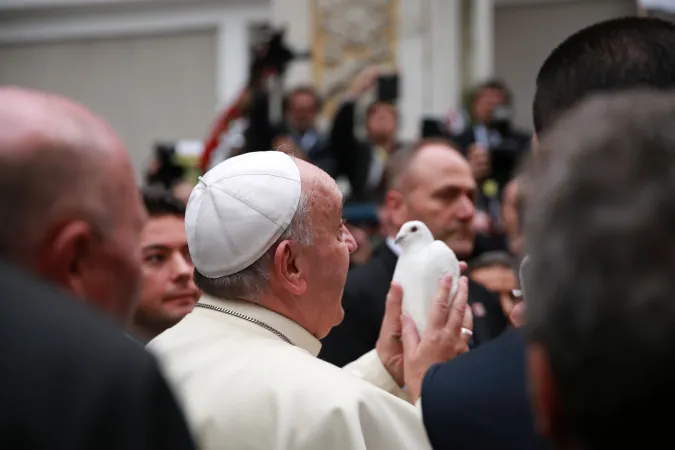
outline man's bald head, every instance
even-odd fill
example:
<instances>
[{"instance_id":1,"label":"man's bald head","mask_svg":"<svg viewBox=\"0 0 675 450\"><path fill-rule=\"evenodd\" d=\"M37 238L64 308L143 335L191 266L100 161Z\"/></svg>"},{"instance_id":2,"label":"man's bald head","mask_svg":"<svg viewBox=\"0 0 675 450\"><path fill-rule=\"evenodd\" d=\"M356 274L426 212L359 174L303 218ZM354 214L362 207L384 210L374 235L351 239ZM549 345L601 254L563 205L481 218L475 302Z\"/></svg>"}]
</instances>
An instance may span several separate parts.
<instances>
[{"instance_id":1,"label":"man's bald head","mask_svg":"<svg viewBox=\"0 0 675 450\"><path fill-rule=\"evenodd\" d=\"M474 214L473 202L476 186L469 164L463 156L448 141L435 139L421 141L410 149L394 155L391 160L386 174L389 186L385 199L385 211L390 223L386 226L392 235L406 222L412 220L420 220L427 225L436 239L442 240L461 257L468 256L473 249L473 235L471 224Z\"/></svg>"},{"instance_id":2,"label":"man's bald head","mask_svg":"<svg viewBox=\"0 0 675 450\"><path fill-rule=\"evenodd\" d=\"M117 258L103 247L114 241L133 255L137 251L130 228L141 228L143 213L129 157L122 143L106 123L84 107L68 99L51 94L3 86L0 90L0 209L4 216L0 224L0 257L29 269L99 303L108 303L104 275L90 273L107 257L111 263ZM104 308L117 315L127 315L113 306L105 304ZM136 262L117 260L122 265ZM80 262L80 267L65 267ZM102 247L94 249L94 240ZM120 268L108 266L112 272Z\"/></svg>"},{"instance_id":3,"label":"man's bald head","mask_svg":"<svg viewBox=\"0 0 675 450\"><path fill-rule=\"evenodd\" d=\"M0 254L13 260L29 258L41 230L59 216L69 215L89 218L100 227L101 232L110 225L108 220L109 202L115 200L114 191L109 190L108 179L103 174L124 163L127 157L123 146L107 124L80 105L60 96L16 88L0 88L0 208L13 219L0 222Z\"/></svg>"},{"instance_id":4,"label":"man's bald head","mask_svg":"<svg viewBox=\"0 0 675 450\"><path fill-rule=\"evenodd\" d=\"M435 138L431 138L422 140L409 148L398 151L392 155L388 162L386 172L387 190L397 190L405 193L414 188L424 174L424 168L430 165L435 165L439 158L446 160L452 159L456 163L460 165L465 165L470 170L468 163L461 153L447 140Z\"/></svg>"}]
</instances>

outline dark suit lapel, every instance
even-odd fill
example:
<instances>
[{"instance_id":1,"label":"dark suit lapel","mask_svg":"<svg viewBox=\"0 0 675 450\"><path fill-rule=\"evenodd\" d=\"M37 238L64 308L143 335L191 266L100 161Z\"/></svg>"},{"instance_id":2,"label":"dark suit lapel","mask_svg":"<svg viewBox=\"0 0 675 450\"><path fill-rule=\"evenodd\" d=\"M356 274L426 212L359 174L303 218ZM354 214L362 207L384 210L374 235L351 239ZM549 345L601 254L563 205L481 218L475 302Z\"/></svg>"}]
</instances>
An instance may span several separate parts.
<instances>
[{"instance_id":1,"label":"dark suit lapel","mask_svg":"<svg viewBox=\"0 0 675 450\"><path fill-rule=\"evenodd\" d=\"M375 306L377 315L376 316L380 322L384 316L385 310L386 297L395 269L397 261L397 257L384 241L374 251L372 263L378 265L377 276L371 280L373 285L377 285L377 302Z\"/></svg>"},{"instance_id":2,"label":"dark suit lapel","mask_svg":"<svg viewBox=\"0 0 675 450\"><path fill-rule=\"evenodd\" d=\"M398 257L389 247L384 241L383 243L379 245L375 251L375 257L379 258L385 268L388 275L390 275L390 281L393 277Z\"/></svg>"},{"instance_id":3,"label":"dark suit lapel","mask_svg":"<svg viewBox=\"0 0 675 450\"><path fill-rule=\"evenodd\" d=\"M474 327L473 331L474 331L473 339L475 344L479 345L488 342L491 338L490 328L488 323L489 319L484 301L478 290L474 286L473 290L472 288L476 283L469 279L469 296L468 303L472 310Z\"/></svg>"}]
</instances>

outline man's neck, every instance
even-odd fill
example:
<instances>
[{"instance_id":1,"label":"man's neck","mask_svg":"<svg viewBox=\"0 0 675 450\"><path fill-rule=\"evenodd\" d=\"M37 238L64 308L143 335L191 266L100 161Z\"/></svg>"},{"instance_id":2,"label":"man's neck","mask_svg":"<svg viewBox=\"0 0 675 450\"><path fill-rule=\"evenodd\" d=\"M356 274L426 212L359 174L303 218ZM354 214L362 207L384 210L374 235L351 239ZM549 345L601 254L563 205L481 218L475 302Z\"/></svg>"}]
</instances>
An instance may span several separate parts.
<instances>
[{"instance_id":1,"label":"man's neck","mask_svg":"<svg viewBox=\"0 0 675 450\"><path fill-rule=\"evenodd\" d=\"M301 303L294 299L288 300L284 300L270 294L265 294L256 303L260 306L283 316L299 325L311 334L319 339L312 320L307 318L303 312L302 308L297 306Z\"/></svg>"},{"instance_id":2,"label":"man's neck","mask_svg":"<svg viewBox=\"0 0 675 450\"><path fill-rule=\"evenodd\" d=\"M396 144L396 141L394 137L386 137L388 138L374 139L370 140L372 141L373 145L381 147L390 152L392 151Z\"/></svg>"},{"instance_id":3,"label":"man's neck","mask_svg":"<svg viewBox=\"0 0 675 450\"><path fill-rule=\"evenodd\" d=\"M291 127L288 128L290 128L291 133L295 134L301 137L310 132L314 131L314 127L302 128Z\"/></svg>"},{"instance_id":4,"label":"man's neck","mask_svg":"<svg viewBox=\"0 0 675 450\"><path fill-rule=\"evenodd\" d=\"M134 338L142 342L144 345L148 343L160 334L163 330L159 331L151 330L147 327L136 323L134 323L131 328L130 333Z\"/></svg>"}]
</instances>

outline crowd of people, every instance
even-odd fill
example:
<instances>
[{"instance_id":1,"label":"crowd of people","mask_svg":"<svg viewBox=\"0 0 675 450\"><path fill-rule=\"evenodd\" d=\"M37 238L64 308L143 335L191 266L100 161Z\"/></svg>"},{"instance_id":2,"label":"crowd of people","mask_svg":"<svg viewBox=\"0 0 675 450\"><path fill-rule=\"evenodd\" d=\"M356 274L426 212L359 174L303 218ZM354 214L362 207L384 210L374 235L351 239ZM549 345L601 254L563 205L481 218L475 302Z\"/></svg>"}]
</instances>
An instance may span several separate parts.
<instances>
[{"instance_id":1,"label":"crowd of people","mask_svg":"<svg viewBox=\"0 0 675 450\"><path fill-rule=\"evenodd\" d=\"M538 73L533 108L534 138L510 125L510 95L505 85L492 80L476 88L469 99L469 124L462 130L425 123L421 141L411 144L398 141L396 105L378 99L365 109L365 136L357 135L358 100L373 88L380 73L371 67L356 78L337 109L330 132L319 132L320 98L312 88L300 87L286 95L281 123L269 119L269 94L260 78L251 82L240 140L223 135L223 145L186 199L184 182L138 189L126 147L103 120L76 102L57 95L14 87L0 87L0 280L3 296L0 390L0 448L139 449L591 449L668 446L667 407L673 400L670 378L675 374L666 355L675 348L675 308L671 306L675 205L675 93L675 25L657 18L629 17L597 23L568 37L551 52ZM421 334L403 308L403 289L392 279L401 250L393 238L404 223L419 219L463 261L457 292L450 302L451 276L440 279L426 327Z\"/></svg>"}]
</instances>

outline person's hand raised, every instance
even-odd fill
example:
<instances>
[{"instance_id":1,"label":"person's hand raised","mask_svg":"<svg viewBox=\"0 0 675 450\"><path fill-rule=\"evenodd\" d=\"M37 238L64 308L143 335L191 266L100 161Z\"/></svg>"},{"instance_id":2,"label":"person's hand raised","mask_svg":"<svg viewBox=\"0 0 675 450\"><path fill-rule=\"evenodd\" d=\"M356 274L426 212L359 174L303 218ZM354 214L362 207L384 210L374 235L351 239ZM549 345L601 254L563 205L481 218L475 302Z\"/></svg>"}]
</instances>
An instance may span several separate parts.
<instances>
[{"instance_id":1,"label":"person's hand raised","mask_svg":"<svg viewBox=\"0 0 675 450\"><path fill-rule=\"evenodd\" d=\"M491 164L490 155L488 149L479 144L472 144L468 150L467 158L475 179L480 182L490 175L491 171Z\"/></svg>"},{"instance_id":2,"label":"person's hand raised","mask_svg":"<svg viewBox=\"0 0 675 450\"><path fill-rule=\"evenodd\" d=\"M367 67L353 79L348 89L348 93L352 96L358 98L370 89L374 87L380 74L380 70L376 65Z\"/></svg>"},{"instance_id":3,"label":"person's hand raised","mask_svg":"<svg viewBox=\"0 0 675 450\"><path fill-rule=\"evenodd\" d=\"M418 333L414 321L408 315L401 315L402 325L403 368L405 384L414 403L420 397L423 378L429 368L436 363L447 361L468 350L468 342L472 334L471 330L472 322L470 311L467 307L468 295L468 280L464 275L460 278L458 292L450 304L448 300L451 289L452 281L450 276L444 276L441 281L434 302L427 327L421 337Z\"/></svg>"},{"instance_id":4,"label":"person's hand raised","mask_svg":"<svg viewBox=\"0 0 675 450\"><path fill-rule=\"evenodd\" d=\"M380 360L393 379L402 387L405 385L404 372L404 352L402 340L402 311L403 291L401 286L396 283L392 283L386 299L385 312L379 336L376 345L376 351ZM473 329L471 311L467 307L465 320L463 326L468 329ZM460 262L460 269L462 272L466 270L467 266L466 262ZM445 293L446 305L450 291L449 287Z\"/></svg>"}]
</instances>

